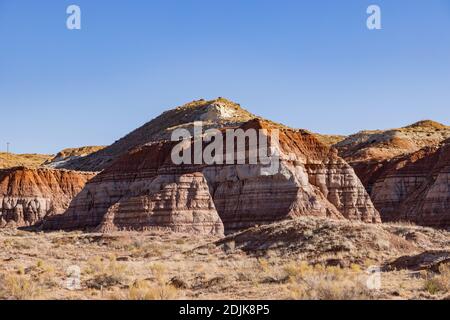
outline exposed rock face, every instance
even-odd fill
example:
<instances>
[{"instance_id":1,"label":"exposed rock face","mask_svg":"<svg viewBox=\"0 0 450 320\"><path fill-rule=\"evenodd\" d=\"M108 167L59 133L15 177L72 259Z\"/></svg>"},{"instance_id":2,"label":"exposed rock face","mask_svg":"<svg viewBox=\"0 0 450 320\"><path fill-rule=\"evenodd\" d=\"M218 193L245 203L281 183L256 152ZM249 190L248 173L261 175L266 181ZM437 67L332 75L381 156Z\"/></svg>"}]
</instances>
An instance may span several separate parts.
<instances>
[{"instance_id":1,"label":"exposed rock face","mask_svg":"<svg viewBox=\"0 0 450 320\"><path fill-rule=\"evenodd\" d=\"M171 230L175 232L180 232L202 234L223 235L223 226L216 210L205 179L202 174L197 173L193 174L173 175L165 175L159 176L148 185L149 193L124 198L109 208L99 228L102 232L120 229L141 230L151 227Z\"/></svg>"},{"instance_id":2,"label":"exposed rock face","mask_svg":"<svg viewBox=\"0 0 450 320\"><path fill-rule=\"evenodd\" d=\"M74 200L64 215L47 220L43 225L44 229L97 229L104 232L116 230L142 230L154 228L183 232L194 232L200 234L223 235L223 225L212 200L205 178L201 173L177 168L167 168L166 164L170 159L170 152L174 144L169 142L160 142L137 149L122 157L109 168L105 170L89 182L84 189Z\"/></svg>"},{"instance_id":3,"label":"exposed rock face","mask_svg":"<svg viewBox=\"0 0 450 320\"><path fill-rule=\"evenodd\" d=\"M375 183L372 192L372 197L375 205L380 211L384 221L410 221L422 225L444 228L450 228L450 140L446 140L440 147L427 147L409 155L397 158L389 162L384 168L382 173Z\"/></svg>"},{"instance_id":4,"label":"exposed rock face","mask_svg":"<svg viewBox=\"0 0 450 320\"><path fill-rule=\"evenodd\" d=\"M195 121L202 121L206 130L210 127L218 128L239 125L256 117L236 104L223 98L210 101L201 100L192 102L172 110L165 112L156 118L122 138L106 148L85 157L71 160L59 167L73 170L92 171L100 171L106 168L119 157L134 148L143 145L147 143L170 139L172 131L179 128L185 128L192 131L193 125Z\"/></svg>"},{"instance_id":5,"label":"exposed rock face","mask_svg":"<svg viewBox=\"0 0 450 320\"><path fill-rule=\"evenodd\" d=\"M270 166L261 162L243 164L236 160L227 164L190 164L174 165L171 155L175 142L162 141L139 147L120 158L86 185L85 189L78 195L64 215L45 221L43 229L71 229L98 228L102 230L127 229L166 228L177 231L189 231L208 234L230 233L256 225L307 215L380 223L380 218L363 186L354 173L353 169L330 148L320 143L313 135L303 131L290 130L262 120L251 120L240 127L246 132L250 129L264 129L269 137L274 129L280 129L278 145L269 138L269 145L279 153L279 165L276 171L271 171ZM186 139L185 144L193 150L196 143ZM222 138L226 141L227 134L224 129ZM250 147L246 144L246 154L250 154ZM203 142L203 150L210 144Z\"/></svg>"},{"instance_id":6,"label":"exposed rock face","mask_svg":"<svg viewBox=\"0 0 450 320\"><path fill-rule=\"evenodd\" d=\"M11 226L28 226L32 225L46 217L63 213L68 207L71 201L82 189L88 180L92 178L95 174L45 169L31 169L23 167L0 170L0 227Z\"/></svg>"},{"instance_id":7,"label":"exposed rock face","mask_svg":"<svg viewBox=\"0 0 450 320\"><path fill-rule=\"evenodd\" d=\"M450 138L450 127L444 125L439 123L427 120L428 121L421 121L409 126L401 128L388 130L363 131L348 137L334 146L339 150L339 154L345 159L350 162L373 160L384 160L411 153L428 146L436 145L449 138Z\"/></svg>"},{"instance_id":8,"label":"exposed rock face","mask_svg":"<svg viewBox=\"0 0 450 320\"><path fill-rule=\"evenodd\" d=\"M104 146L84 146L86 147L72 148L65 149L59 152L52 158L47 160L43 165L44 166L52 168L63 168L67 163L72 161L79 160L91 154L99 151L105 148Z\"/></svg>"},{"instance_id":9,"label":"exposed rock face","mask_svg":"<svg viewBox=\"0 0 450 320\"><path fill-rule=\"evenodd\" d=\"M345 159L355 170L356 173L370 193L374 184L384 172L392 159L416 152L425 147L437 146L443 141L450 138L450 127L444 125L430 120L418 122L412 125L402 128L387 130L364 131L350 136L334 145L339 151L339 155Z\"/></svg>"},{"instance_id":10,"label":"exposed rock face","mask_svg":"<svg viewBox=\"0 0 450 320\"><path fill-rule=\"evenodd\" d=\"M450 227L450 208L449 204L450 188L448 183L449 151L448 142L442 142L450 136L450 127L431 121L422 121L407 127L385 131L364 132L354 135L335 145L339 150L340 154L350 163L370 194L376 208L380 211L383 221L409 221L421 225L445 228Z\"/></svg>"}]
</instances>

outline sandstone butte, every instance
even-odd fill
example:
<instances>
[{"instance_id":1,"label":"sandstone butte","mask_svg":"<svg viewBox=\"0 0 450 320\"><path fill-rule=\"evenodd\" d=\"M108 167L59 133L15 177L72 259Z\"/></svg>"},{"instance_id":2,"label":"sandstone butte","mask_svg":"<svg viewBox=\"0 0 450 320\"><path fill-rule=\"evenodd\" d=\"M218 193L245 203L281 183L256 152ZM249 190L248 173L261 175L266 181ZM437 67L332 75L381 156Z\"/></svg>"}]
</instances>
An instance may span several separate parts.
<instances>
[{"instance_id":1,"label":"sandstone butte","mask_svg":"<svg viewBox=\"0 0 450 320\"><path fill-rule=\"evenodd\" d=\"M339 151L340 156L347 160L363 183L380 213L383 221L407 221L422 225L449 229L450 209L449 199L450 193L450 183L444 181L448 178L449 156L448 140L450 136L450 127L431 121L421 121L412 125L402 128L383 131L364 131L349 137L334 145Z\"/></svg>"},{"instance_id":2,"label":"sandstone butte","mask_svg":"<svg viewBox=\"0 0 450 320\"><path fill-rule=\"evenodd\" d=\"M280 151L280 169L274 174L268 174L264 164L223 164L173 165L170 152L177 142L162 140L137 147L121 156L89 182L72 202L64 214L46 219L40 227L45 230L95 229L104 232L116 230L141 230L158 228L176 231L218 235L227 234L254 226L307 215L376 223L381 222L380 217L364 187L350 166L338 156L336 150L326 146L306 131L289 129L265 120L253 118L241 124L241 119L227 122L243 129L266 129L269 136L272 129L280 129L280 145L269 143ZM211 112L206 111L208 118L217 120L217 113L233 117L233 113L215 102L210 104ZM189 147L193 144L192 140L185 140ZM204 106L200 105L201 114L205 114ZM220 127L230 127L221 125L227 121L221 121Z\"/></svg>"},{"instance_id":3,"label":"sandstone butte","mask_svg":"<svg viewBox=\"0 0 450 320\"><path fill-rule=\"evenodd\" d=\"M32 225L46 217L63 213L68 207L72 199L81 191L88 180L92 178L95 174L91 173L82 173L63 170L54 170L42 168L37 168L16 167L16 168L0 169L0 227L20 227Z\"/></svg>"}]
</instances>

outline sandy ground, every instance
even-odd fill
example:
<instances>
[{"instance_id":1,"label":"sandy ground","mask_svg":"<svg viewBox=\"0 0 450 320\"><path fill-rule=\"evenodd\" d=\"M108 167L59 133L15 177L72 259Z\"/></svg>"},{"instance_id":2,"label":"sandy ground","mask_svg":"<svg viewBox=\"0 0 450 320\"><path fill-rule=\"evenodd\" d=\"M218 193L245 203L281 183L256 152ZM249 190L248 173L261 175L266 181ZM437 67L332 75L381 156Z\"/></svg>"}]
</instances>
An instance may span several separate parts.
<instances>
[{"instance_id":1,"label":"sandy ground","mask_svg":"<svg viewBox=\"0 0 450 320\"><path fill-rule=\"evenodd\" d=\"M368 268L373 268L375 261L352 263L345 267L316 264L301 260L298 255L291 255L276 251L254 254L236 248L213 244L219 239L164 232L119 232L109 235L74 233L32 233L16 230L0 230L0 299L218 299L442 299L448 296L450 268L444 264L439 272L406 270L369 273Z\"/></svg>"}]
</instances>

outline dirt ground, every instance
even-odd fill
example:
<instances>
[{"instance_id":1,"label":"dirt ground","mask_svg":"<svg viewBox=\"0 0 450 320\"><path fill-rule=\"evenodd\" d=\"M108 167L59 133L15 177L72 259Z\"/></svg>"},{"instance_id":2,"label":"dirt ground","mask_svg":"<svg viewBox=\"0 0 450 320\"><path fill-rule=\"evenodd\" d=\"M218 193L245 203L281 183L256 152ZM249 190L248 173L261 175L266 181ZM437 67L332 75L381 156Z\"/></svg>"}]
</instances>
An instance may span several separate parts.
<instances>
[{"instance_id":1,"label":"dirt ground","mask_svg":"<svg viewBox=\"0 0 450 320\"><path fill-rule=\"evenodd\" d=\"M307 241L288 238L289 243L279 243L275 249L251 250L247 240L244 245L241 240L248 232L238 237L230 237L225 240L159 231L137 232L119 232L111 234L85 234L80 232L32 233L17 230L7 229L0 231L0 299L218 299L431 299L444 299L449 297L450 265L444 262L433 270L429 267L419 270L391 268L389 272L382 265L396 259L398 253L384 255L378 259L361 257L359 250L336 249L332 252L318 247L326 236L320 236L321 242L316 244L313 236ZM333 264L328 260L313 259L304 253L306 249L285 251L287 247L292 248L292 240L316 246L309 252L327 252L327 256L346 260L353 251L358 257L347 264L337 263ZM379 227L386 232L401 234L400 230L417 230L417 227L401 226ZM448 233L443 232L438 234L440 249L447 249ZM260 227L250 232L256 234L267 229ZM302 229L302 235L310 234L311 230ZM424 250L415 248L413 253L419 253ZM276 233L286 225L280 224Z\"/></svg>"}]
</instances>

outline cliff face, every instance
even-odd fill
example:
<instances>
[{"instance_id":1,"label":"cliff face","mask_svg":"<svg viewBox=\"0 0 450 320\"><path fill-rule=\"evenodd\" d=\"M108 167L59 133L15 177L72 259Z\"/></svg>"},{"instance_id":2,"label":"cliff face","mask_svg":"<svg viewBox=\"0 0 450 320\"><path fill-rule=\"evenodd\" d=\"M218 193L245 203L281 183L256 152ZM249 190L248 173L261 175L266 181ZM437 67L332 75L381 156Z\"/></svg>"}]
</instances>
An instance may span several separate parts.
<instances>
[{"instance_id":1,"label":"cliff face","mask_svg":"<svg viewBox=\"0 0 450 320\"><path fill-rule=\"evenodd\" d=\"M442 142L450 137L450 127L430 120L426 120L401 128L386 130L363 131L350 136L334 145L339 151L339 155L345 159L354 169L356 173L370 193L377 180L383 175L385 171L390 170L390 161L416 152L426 147L437 146Z\"/></svg>"},{"instance_id":2,"label":"cliff face","mask_svg":"<svg viewBox=\"0 0 450 320\"><path fill-rule=\"evenodd\" d=\"M372 192L372 197L375 205L380 211L384 221L411 221L421 225L445 228L450 228L450 140L446 140L440 147L428 147L411 154L400 157L392 161L385 168L383 173L375 183Z\"/></svg>"},{"instance_id":3,"label":"cliff face","mask_svg":"<svg viewBox=\"0 0 450 320\"><path fill-rule=\"evenodd\" d=\"M88 180L92 178L95 174L45 169L33 169L22 167L0 170L0 227L11 226L28 226L32 225L46 217L63 213L68 207L72 199L81 191Z\"/></svg>"},{"instance_id":4,"label":"cliff face","mask_svg":"<svg viewBox=\"0 0 450 320\"><path fill-rule=\"evenodd\" d=\"M341 155L350 163L368 191L376 208L380 211L383 221L409 221L421 225L445 228L450 226L449 220L450 210L448 206L449 188L446 182L448 166L448 143L450 135L450 127L431 121L422 121L407 127L385 131L367 131L356 134L335 145Z\"/></svg>"},{"instance_id":5,"label":"cliff face","mask_svg":"<svg viewBox=\"0 0 450 320\"><path fill-rule=\"evenodd\" d=\"M86 185L84 189L74 200L65 214L45 221L43 229L73 229L96 228L100 230L162 228L174 230L211 234L229 233L256 225L269 223L303 215L310 215L370 222L380 222L380 218L363 186L350 166L331 149L322 144L311 134L301 131L289 130L261 120L251 120L240 127L246 132L250 129L264 129L268 138L274 129L279 130L279 145L269 138L269 143L279 154L279 161L275 171L270 165L261 162L240 164L236 159L230 164L221 164L175 165L170 158L175 142L162 141L139 147L121 157ZM187 139L186 144L193 149L194 142ZM247 157L252 148L247 144L245 149ZM210 144L203 142L203 150ZM222 137L226 142L227 132Z\"/></svg>"}]
</instances>

